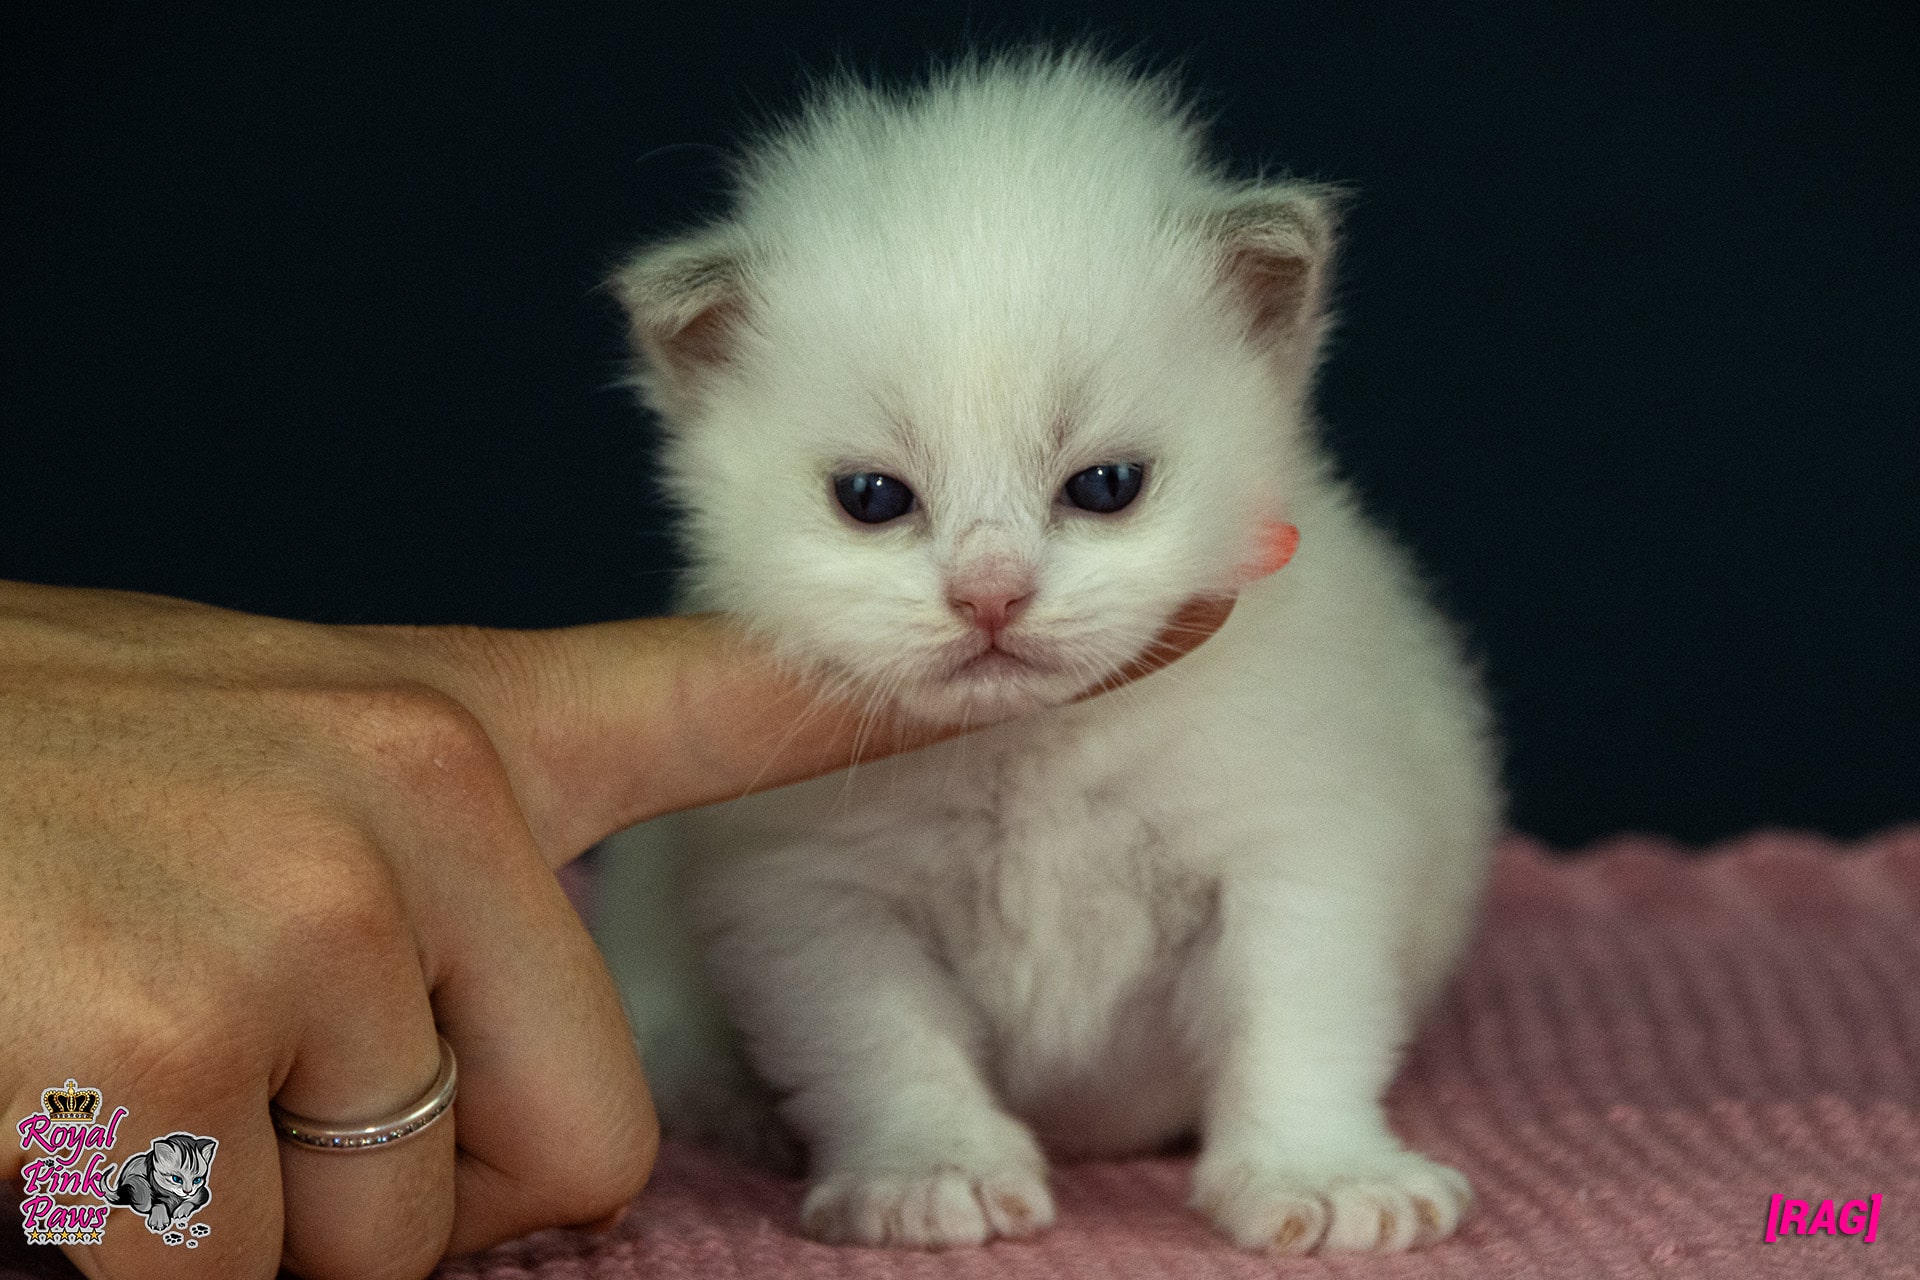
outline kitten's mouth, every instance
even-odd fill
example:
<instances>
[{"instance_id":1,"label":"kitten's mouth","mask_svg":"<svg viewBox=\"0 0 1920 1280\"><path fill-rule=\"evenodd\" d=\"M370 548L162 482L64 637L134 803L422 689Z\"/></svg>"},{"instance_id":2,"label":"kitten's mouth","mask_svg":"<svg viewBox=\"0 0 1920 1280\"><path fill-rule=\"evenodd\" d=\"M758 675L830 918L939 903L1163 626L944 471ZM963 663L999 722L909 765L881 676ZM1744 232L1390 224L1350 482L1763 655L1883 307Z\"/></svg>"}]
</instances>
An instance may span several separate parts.
<instances>
[{"instance_id":1,"label":"kitten's mouth","mask_svg":"<svg viewBox=\"0 0 1920 1280\"><path fill-rule=\"evenodd\" d=\"M991 641L983 648L960 660L947 674L950 679L1002 678L1050 674L1055 669L1053 665L1027 650L1013 647L1003 637L998 641Z\"/></svg>"},{"instance_id":2,"label":"kitten's mouth","mask_svg":"<svg viewBox=\"0 0 1920 1280\"><path fill-rule=\"evenodd\" d=\"M980 723L1071 700L1082 684L1057 654L1053 646L1029 637L998 634L989 638L976 632L955 638L929 662L910 699L916 715L934 722L955 724Z\"/></svg>"}]
</instances>

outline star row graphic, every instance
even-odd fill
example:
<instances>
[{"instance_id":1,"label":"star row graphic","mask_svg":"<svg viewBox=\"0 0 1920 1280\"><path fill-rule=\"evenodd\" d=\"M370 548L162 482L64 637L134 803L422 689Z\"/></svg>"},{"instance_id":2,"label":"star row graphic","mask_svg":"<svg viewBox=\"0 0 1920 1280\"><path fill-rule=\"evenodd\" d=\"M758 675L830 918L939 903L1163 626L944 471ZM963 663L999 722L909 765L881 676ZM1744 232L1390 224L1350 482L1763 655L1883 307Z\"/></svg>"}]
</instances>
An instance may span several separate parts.
<instances>
[{"instance_id":1,"label":"star row graphic","mask_svg":"<svg viewBox=\"0 0 1920 1280\"><path fill-rule=\"evenodd\" d=\"M29 1231L25 1233L29 1243L38 1244L98 1244L102 1242L104 1232L100 1229L88 1230L46 1231Z\"/></svg>"}]
</instances>

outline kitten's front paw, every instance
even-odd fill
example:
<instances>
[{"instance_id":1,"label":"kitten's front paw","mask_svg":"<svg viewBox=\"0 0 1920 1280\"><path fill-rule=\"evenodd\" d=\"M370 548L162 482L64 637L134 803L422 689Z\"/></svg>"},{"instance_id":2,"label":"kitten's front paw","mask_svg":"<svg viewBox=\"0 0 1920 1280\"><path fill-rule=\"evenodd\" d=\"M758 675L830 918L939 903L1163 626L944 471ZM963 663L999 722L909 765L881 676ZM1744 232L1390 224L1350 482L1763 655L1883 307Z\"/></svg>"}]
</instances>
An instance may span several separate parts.
<instances>
[{"instance_id":1,"label":"kitten's front paw","mask_svg":"<svg viewBox=\"0 0 1920 1280\"><path fill-rule=\"evenodd\" d=\"M984 1173L944 1165L917 1173L833 1174L810 1189L801 1208L802 1228L810 1237L828 1243L882 1245L931 1248L982 1243L994 1237L1014 1238L1033 1234L1053 1223L1054 1207L1043 1174L1017 1167Z\"/></svg>"},{"instance_id":2,"label":"kitten's front paw","mask_svg":"<svg viewBox=\"0 0 1920 1280\"><path fill-rule=\"evenodd\" d=\"M1341 1164L1302 1166L1244 1160L1202 1161L1196 1170L1192 1204L1240 1247L1294 1253L1315 1251L1400 1251L1437 1242L1453 1234L1473 1200L1468 1182L1459 1172L1410 1151Z\"/></svg>"}]
</instances>

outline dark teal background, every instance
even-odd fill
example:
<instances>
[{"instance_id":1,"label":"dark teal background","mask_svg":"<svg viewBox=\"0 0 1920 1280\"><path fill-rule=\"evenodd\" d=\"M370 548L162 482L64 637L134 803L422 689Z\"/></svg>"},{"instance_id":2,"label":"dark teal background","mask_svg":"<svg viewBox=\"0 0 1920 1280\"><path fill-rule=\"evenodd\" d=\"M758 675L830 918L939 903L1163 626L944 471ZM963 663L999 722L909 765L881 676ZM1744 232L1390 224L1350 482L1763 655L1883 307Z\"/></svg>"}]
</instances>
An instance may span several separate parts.
<instances>
[{"instance_id":1,"label":"dark teal background","mask_svg":"<svg viewBox=\"0 0 1920 1280\"><path fill-rule=\"evenodd\" d=\"M1509 732L1518 823L1564 843L1632 827L1700 839L1770 823L1854 833L1918 815L1920 476L1916 23L1911 5L1277 5L946 4L905 5L17 5L0 22L0 577L140 588L307 619L548 625L659 609L673 561L646 472L647 430L614 382L623 350L615 312L594 285L622 250L712 207L717 170L701 143L725 143L754 113L790 104L799 74L836 59L901 77L965 40L1090 31L1188 65L1237 156L1355 185L1337 339L1320 398L1338 449L1377 511L1415 547L1485 656Z\"/></svg>"}]
</instances>

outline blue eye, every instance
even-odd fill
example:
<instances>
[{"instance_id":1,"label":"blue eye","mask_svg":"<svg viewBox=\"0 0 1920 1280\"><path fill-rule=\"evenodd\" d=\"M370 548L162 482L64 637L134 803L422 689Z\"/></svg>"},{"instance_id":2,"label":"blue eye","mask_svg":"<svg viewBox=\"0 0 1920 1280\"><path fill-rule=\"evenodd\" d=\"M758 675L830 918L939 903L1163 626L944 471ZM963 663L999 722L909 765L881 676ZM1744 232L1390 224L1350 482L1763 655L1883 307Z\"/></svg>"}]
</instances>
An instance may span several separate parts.
<instances>
[{"instance_id":1,"label":"blue eye","mask_svg":"<svg viewBox=\"0 0 1920 1280\"><path fill-rule=\"evenodd\" d=\"M867 472L834 477L834 490L841 507L855 520L869 524L885 523L905 515L913 509L916 501L912 490L898 478L881 473Z\"/></svg>"},{"instance_id":2,"label":"blue eye","mask_svg":"<svg viewBox=\"0 0 1920 1280\"><path fill-rule=\"evenodd\" d=\"M1143 464L1127 463L1109 463L1088 468L1071 477L1064 486L1063 495L1072 505L1091 512L1109 514L1122 510L1134 501L1143 486L1145 468Z\"/></svg>"}]
</instances>

